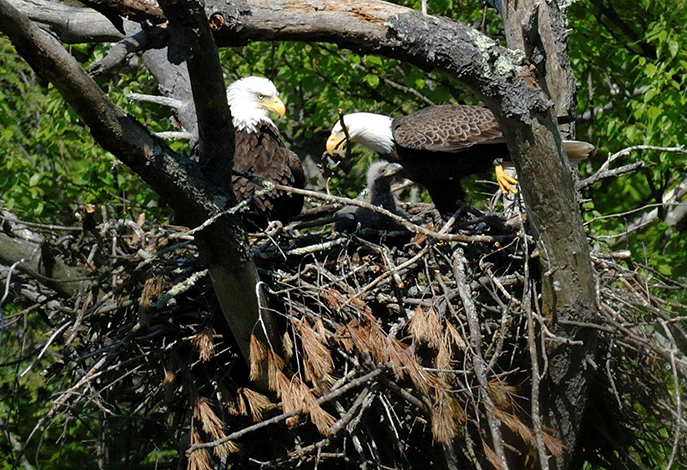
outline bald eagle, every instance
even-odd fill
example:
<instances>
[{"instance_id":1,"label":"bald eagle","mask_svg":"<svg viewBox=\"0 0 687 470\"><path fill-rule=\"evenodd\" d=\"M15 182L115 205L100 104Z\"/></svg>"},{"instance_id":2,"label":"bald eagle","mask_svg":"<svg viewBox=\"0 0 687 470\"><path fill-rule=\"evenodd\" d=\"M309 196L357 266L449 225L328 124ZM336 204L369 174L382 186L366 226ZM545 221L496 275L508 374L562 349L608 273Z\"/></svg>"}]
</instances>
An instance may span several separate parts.
<instances>
[{"instance_id":1,"label":"bald eagle","mask_svg":"<svg viewBox=\"0 0 687 470\"><path fill-rule=\"evenodd\" d=\"M395 176L401 173L403 169L399 163L389 163L381 159L369 166L367 173L367 188L369 192L368 202L373 205L378 206L404 218L408 218L404 212L398 208L395 197L391 191L391 183ZM341 232L352 232L359 226L364 229L369 228L382 231L407 231L402 225L377 212L358 206L346 206L337 212L334 230Z\"/></svg>"},{"instance_id":2,"label":"bald eagle","mask_svg":"<svg viewBox=\"0 0 687 470\"><path fill-rule=\"evenodd\" d=\"M501 160L509 160L509 153L499 125L491 111L484 107L460 105L456 106L440 105L425 108L413 114L394 118L373 113L356 113L345 115L343 119L351 141L359 143L378 153L381 157L402 165L408 178L426 187L437 209L442 213L453 213L458 208L457 201L465 196L460 181L464 177L487 170L495 166L497 181L504 192L516 192L517 181L504 172ZM345 146L346 138L341 122L337 122L327 142L327 151L331 156L339 155ZM565 140L564 145L569 158L585 158L593 148L589 143Z\"/></svg>"},{"instance_id":3,"label":"bald eagle","mask_svg":"<svg viewBox=\"0 0 687 470\"><path fill-rule=\"evenodd\" d=\"M278 129L270 118L270 111L284 117L285 108L273 83L267 78L252 76L235 81L226 90L235 130L235 142L234 169L254 174L268 181L303 189L305 182L305 178L301 162L295 153L287 149L281 139ZM250 205L253 214L248 218L260 227L265 227L267 220L278 220L286 223L300 213L303 203L303 196L278 191L274 191L255 198ZM241 176L233 175L232 180L233 189L238 200L243 200L253 195L261 186Z\"/></svg>"}]
</instances>

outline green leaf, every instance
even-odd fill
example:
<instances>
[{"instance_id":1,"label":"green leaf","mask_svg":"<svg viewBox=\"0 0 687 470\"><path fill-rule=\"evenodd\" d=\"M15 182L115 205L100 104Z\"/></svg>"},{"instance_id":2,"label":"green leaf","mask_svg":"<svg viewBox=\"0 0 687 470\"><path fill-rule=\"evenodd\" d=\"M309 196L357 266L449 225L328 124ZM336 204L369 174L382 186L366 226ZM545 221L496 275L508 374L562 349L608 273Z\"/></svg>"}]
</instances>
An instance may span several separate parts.
<instances>
[{"instance_id":1,"label":"green leaf","mask_svg":"<svg viewBox=\"0 0 687 470\"><path fill-rule=\"evenodd\" d=\"M29 186L33 187L37 185L39 182L43 174L37 173L33 175L32 175L29 180Z\"/></svg>"},{"instance_id":2,"label":"green leaf","mask_svg":"<svg viewBox=\"0 0 687 470\"><path fill-rule=\"evenodd\" d=\"M655 88L651 87L649 88L648 88L644 94L644 102L647 103L655 96L658 94L658 90Z\"/></svg>"},{"instance_id":3,"label":"green leaf","mask_svg":"<svg viewBox=\"0 0 687 470\"><path fill-rule=\"evenodd\" d=\"M677 54L679 50L679 44L677 41L673 40L672 40L670 41L669 42L669 50L671 54L672 57L675 57Z\"/></svg>"},{"instance_id":4,"label":"green leaf","mask_svg":"<svg viewBox=\"0 0 687 470\"><path fill-rule=\"evenodd\" d=\"M672 274L672 270L670 265L665 264L661 264L657 266L658 271L662 274L669 276Z\"/></svg>"},{"instance_id":5,"label":"green leaf","mask_svg":"<svg viewBox=\"0 0 687 470\"><path fill-rule=\"evenodd\" d=\"M371 87L376 88L379 84L380 79L377 75L369 74L364 77L364 79Z\"/></svg>"},{"instance_id":6,"label":"green leaf","mask_svg":"<svg viewBox=\"0 0 687 470\"><path fill-rule=\"evenodd\" d=\"M648 111L648 115L650 119L654 120L663 114L663 110L661 107L655 106L651 106Z\"/></svg>"},{"instance_id":7,"label":"green leaf","mask_svg":"<svg viewBox=\"0 0 687 470\"><path fill-rule=\"evenodd\" d=\"M650 63L645 67L644 72L649 78L654 77L656 74L658 69L657 68L654 64Z\"/></svg>"}]
</instances>

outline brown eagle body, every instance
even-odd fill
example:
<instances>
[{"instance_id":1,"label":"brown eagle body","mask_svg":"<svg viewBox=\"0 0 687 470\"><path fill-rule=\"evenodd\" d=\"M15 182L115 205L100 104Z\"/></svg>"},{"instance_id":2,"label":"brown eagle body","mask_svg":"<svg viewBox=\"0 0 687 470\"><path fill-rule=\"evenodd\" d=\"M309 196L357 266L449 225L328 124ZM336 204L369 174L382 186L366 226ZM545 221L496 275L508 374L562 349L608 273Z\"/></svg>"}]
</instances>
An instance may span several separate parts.
<instances>
[{"instance_id":1,"label":"brown eagle body","mask_svg":"<svg viewBox=\"0 0 687 470\"><path fill-rule=\"evenodd\" d=\"M466 196L459 181L465 177L492 169L498 163L510 160L509 152L497 120L489 109L477 106L457 105L439 105L425 108L411 115L393 118L371 113L353 113L343 117L351 141L359 143L377 152L381 158L402 164L408 178L426 187L437 209L442 213L453 213L458 207L458 201ZM339 121L334 127L327 143L327 151L333 155L340 153L347 139ZM564 145L570 158L584 158L594 148L590 144L565 140ZM503 173L503 167L497 166L497 180L504 191L516 192L514 185L518 182Z\"/></svg>"},{"instance_id":2,"label":"brown eagle body","mask_svg":"<svg viewBox=\"0 0 687 470\"><path fill-rule=\"evenodd\" d=\"M381 157L402 164L408 178L426 187L435 205L440 212L449 212L456 210L456 201L465 197L460 180L468 176L493 169L494 161L498 159L509 160L509 155L507 147L499 126L493 114L487 108L475 106L456 106L440 105L426 108L408 116L397 117L392 120L391 129L395 144L394 151L390 154Z\"/></svg>"},{"instance_id":3,"label":"brown eagle body","mask_svg":"<svg viewBox=\"0 0 687 470\"><path fill-rule=\"evenodd\" d=\"M269 122L260 122L255 132L244 129L235 131L235 145L234 168L240 171L254 174L271 182L303 189L305 182L305 177L300 159L295 153L287 149L283 143L276 127ZM256 213L249 218L260 226L264 225L265 220L279 220L283 222L288 222L300 213L303 205L303 196L279 191L272 191L254 198L249 207ZM264 187L243 177L235 175L232 179L233 187L236 196L239 201L247 198Z\"/></svg>"}]
</instances>

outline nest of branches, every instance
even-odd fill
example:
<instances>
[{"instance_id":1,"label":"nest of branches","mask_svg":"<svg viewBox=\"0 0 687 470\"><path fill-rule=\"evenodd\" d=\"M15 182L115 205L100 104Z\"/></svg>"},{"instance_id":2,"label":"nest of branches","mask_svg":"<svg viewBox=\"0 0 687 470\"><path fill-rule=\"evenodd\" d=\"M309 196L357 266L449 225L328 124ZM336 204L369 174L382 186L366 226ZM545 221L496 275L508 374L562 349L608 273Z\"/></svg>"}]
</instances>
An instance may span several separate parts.
<instances>
[{"instance_id":1,"label":"nest of branches","mask_svg":"<svg viewBox=\"0 0 687 470\"><path fill-rule=\"evenodd\" d=\"M548 392L539 385L548 372L547 352L551 346L580 347L576 342L557 333L568 328L594 329L598 342L597 361L589 361L593 385L578 459L616 468L651 468L686 457L680 394L687 367L679 346L687 337L672 313L680 306L662 295L683 287L653 271L633 264L626 253L593 253L599 297L597 318L591 324L546 318L540 313L537 250L519 216L511 228L470 208L446 225L428 208L415 212L414 221L428 228L411 239L380 233L335 234L325 225L299 223L276 234L253 234L251 246L268 303L262 308L278 317L283 335L280 346L265 341L259 321L250 340L251 362L244 362L214 296L206 266L186 228L168 226L147 228L143 220L106 220L86 230L48 236L46 241L66 258L97 273L97 281L79 295L60 301L29 277L4 268L3 275L15 301L25 308L15 319L41 309L51 329L44 344L37 345L26 366L45 368L45 376L62 390L34 430L36 436L54 423L90 416L112 430L104 439L117 439L117 428L138 445L128 458L141 462L157 448L178 449L178 456L167 465L202 470L236 464L259 467L352 468L501 468L500 455L506 455L512 468L537 468L542 457L559 455L565 450L543 415ZM12 231L25 232L27 227L12 221ZM51 227L32 228L50 234Z\"/></svg>"}]
</instances>

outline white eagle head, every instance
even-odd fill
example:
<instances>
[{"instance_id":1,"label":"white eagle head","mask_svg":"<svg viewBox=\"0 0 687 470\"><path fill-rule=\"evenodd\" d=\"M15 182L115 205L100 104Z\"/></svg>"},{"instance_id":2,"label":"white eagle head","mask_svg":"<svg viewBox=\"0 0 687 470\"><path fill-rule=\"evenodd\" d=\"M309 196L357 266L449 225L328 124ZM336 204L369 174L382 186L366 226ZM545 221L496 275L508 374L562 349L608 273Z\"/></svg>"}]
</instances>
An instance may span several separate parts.
<instances>
[{"instance_id":1,"label":"white eagle head","mask_svg":"<svg viewBox=\"0 0 687 470\"><path fill-rule=\"evenodd\" d=\"M359 143L381 155L387 155L391 153L394 148L394 142L391 128L392 118L383 115L361 112L359 113L354 113L343 116L343 120L346 126L351 142ZM337 121L333 128L326 144L327 152L333 156L341 156L345 148L346 140L346 136L340 121Z\"/></svg>"},{"instance_id":2,"label":"white eagle head","mask_svg":"<svg viewBox=\"0 0 687 470\"><path fill-rule=\"evenodd\" d=\"M270 112L274 112L282 118L285 114L285 106L278 96L278 92L272 81L263 77L251 76L234 81L227 89L227 99L230 107L234 125L237 130L247 130L255 133L257 124L264 122L274 125L270 117Z\"/></svg>"}]
</instances>

